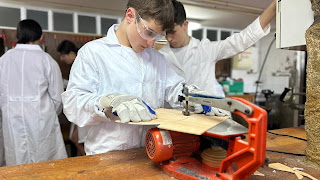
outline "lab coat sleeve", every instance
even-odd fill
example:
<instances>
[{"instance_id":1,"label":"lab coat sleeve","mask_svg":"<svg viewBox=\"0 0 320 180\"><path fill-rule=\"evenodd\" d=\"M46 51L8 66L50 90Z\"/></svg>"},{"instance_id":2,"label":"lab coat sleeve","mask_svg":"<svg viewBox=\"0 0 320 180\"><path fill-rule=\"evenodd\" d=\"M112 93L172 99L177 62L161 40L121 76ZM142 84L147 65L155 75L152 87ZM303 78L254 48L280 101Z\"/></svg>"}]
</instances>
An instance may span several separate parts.
<instances>
[{"instance_id":1,"label":"lab coat sleeve","mask_svg":"<svg viewBox=\"0 0 320 180\"><path fill-rule=\"evenodd\" d=\"M47 73L48 81L48 92L55 107L58 116L62 111L62 102L61 95L63 91L63 87L62 76L60 69L56 61L53 59L48 55L50 65Z\"/></svg>"},{"instance_id":2,"label":"lab coat sleeve","mask_svg":"<svg viewBox=\"0 0 320 180\"><path fill-rule=\"evenodd\" d=\"M210 60L216 61L228 58L238 54L244 51L250 47L260 39L266 35L270 32L270 24L264 29L261 28L259 17L257 19L246 28L239 33L236 33L224 40L216 42L211 42L207 40L203 45L206 47L205 50L211 49L211 51L209 50L210 55L209 56L213 58Z\"/></svg>"},{"instance_id":3,"label":"lab coat sleeve","mask_svg":"<svg viewBox=\"0 0 320 180\"><path fill-rule=\"evenodd\" d=\"M176 108L183 107L179 104L181 103L178 101L178 95L182 95L183 84L185 81L183 78L176 73L165 59L166 58L162 55L164 59L163 63L165 64L166 68L166 80L165 97L165 101L167 101L170 105L172 108Z\"/></svg>"},{"instance_id":4,"label":"lab coat sleeve","mask_svg":"<svg viewBox=\"0 0 320 180\"><path fill-rule=\"evenodd\" d=\"M62 98L64 106L64 112L69 121L70 121L81 127L89 125L96 125L102 122L111 121L104 115L103 108L98 101L102 95L98 95L99 76L98 69L95 63L95 58L92 48L95 47L83 46L79 51L76 59L72 67L68 84L67 89L62 95Z\"/></svg>"}]
</instances>

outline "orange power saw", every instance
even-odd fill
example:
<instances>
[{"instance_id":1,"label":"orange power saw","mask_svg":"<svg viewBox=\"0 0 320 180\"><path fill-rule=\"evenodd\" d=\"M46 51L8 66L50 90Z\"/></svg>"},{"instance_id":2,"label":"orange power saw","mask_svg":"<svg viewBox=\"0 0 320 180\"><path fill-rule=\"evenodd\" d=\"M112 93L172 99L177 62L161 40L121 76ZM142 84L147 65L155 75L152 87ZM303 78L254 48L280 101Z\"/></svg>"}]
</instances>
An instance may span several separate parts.
<instances>
[{"instance_id":1,"label":"orange power saw","mask_svg":"<svg viewBox=\"0 0 320 180\"><path fill-rule=\"evenodd\" d=\"M150 129L146 136L146 150L149 157L154 162L165 172L169 175L178 179L185 179L226 180L246 179L264 164L265 160L267 123L267 112L263 109L244 99L235 97L219 99L208 97L195 97L189 96L187 92L185 96L179 97L181 101L189 101L200 104L224 109L241 116L248 124L248 129L230 119L223 122L205 132L202 136L207 138L220 139L228 142L227 151L225 157L218 166L211 166L202 161L202 158L196 156L200 146L200 136L155 128ZM247 134L247 140L246 138L245 134ZM189 114L184 112L185 115Z\"/></svg>"}]
</instances>

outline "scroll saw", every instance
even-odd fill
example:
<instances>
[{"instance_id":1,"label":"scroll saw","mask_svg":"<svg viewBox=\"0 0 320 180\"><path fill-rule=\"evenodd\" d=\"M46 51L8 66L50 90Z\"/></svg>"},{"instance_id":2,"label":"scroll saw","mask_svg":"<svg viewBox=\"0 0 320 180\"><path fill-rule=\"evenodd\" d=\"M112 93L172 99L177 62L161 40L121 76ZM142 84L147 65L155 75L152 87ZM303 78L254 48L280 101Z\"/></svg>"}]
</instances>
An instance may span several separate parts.
<instances>
[{"instance_id":1,"label":"scroll saw","mask_svg":"<svg viewBox=\"0 0 320 180\"><path fill-rule=\"evenodd\" d=\"M195 94L188 94L188 89L183 89L186 90L185 96L179 96L179 101L186 101L186 111L183 112L184 115L188 115L188 101L200 104L214 107L226 110L239 115L248 122L248 129L230 119L223 122L205 132L202 136L214 142L218 139L227 142L226 151L226 155L224 159L216 165L209 164L203 161L201 157L196 157L199 152L200 142L200 136L155 128L150 129L147 133L146 138L146 150L149 157L155 163L165 172L170 176L178 179L199 180L197 179L214 180L229 180L246 179L264 164L265 160L266 144L267 118L267 112L263 109L241 98L236 97L220 99L215 97ZM245 134L247 134L247 141L245 141Z\"/></svg>"}]
</instances>

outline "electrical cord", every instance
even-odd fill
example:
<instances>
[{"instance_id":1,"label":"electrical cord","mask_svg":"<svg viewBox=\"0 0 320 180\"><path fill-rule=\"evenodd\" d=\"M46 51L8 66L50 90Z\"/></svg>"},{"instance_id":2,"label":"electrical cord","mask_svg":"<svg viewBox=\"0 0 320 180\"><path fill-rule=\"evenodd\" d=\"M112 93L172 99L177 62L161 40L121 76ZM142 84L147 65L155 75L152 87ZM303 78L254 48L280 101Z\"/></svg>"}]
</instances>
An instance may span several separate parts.
<instances>
[{"instance_id":1,"label":"electrical cord","mask_svg":"<svg viewBox=\"0 0 320 180\"><path fill-rule=\"evenodd\" d=\"M260 80L262 73L264 67L268 56L272 45L276 39L275 37L271 42L269 46L266 54L261 68L259 72L258 80L256 82L255 100L255 103L257 103L257 98L258 90L258 86L260 82ZM272 150L265 150L268 152L272 152L286 154L298 156L305 156L305 154L300 154L285 152L278 151ZM267 131L268 133L280 136L284 136L293 138L305 141L308 141L305 139L289 135L279 134L268 131Z\"/></svg>"},{"instance_id":2,"label":"electrical cord","mask_svg":"<svg viewBox=\"0 0 320 180\"><path fill-rule=\"evenodd\" d=\"M269 150L268 149L265 151L269 152L273 152L278 153L291 155L300 156L307 156L304 154L298 154L294 153L284 152L279 151Z\"/></svg>"},{"instance_id":3,"label":"electrical cord","mask_svg":"<svg viewBox=\"0 0 320 180\"><path fill-rule=\"evenodd\" d=\"M269 149L265 150L268 152L272 152L285 154L299 156L307 156L304 154L299 154L287 152L278 151L272 150L267 150ZM289 135L275 133L268 131L267 131L268 133L279 136L282 136L294 138L299 140L308 141L305 139Z\"/></svg>"},{"instance_id":4,"label":"electrical cord","mask_svg":"<svg viewBox=\"0 0 320 180\"><path fill-rule=\"evenodd\" d=\"M259 74L258 81L257 79L256 84L255 99L255 103L257 103L256 98L257 100L258 86L260 82L261 75L265 64L266 62L266 60L268 56L272 45L276 39L275 37L270 44L269 46L266 54L261 68Z\"/></svg>"},{"instance_id":5,"label":"electrical cord","mask_svg":"<svg viewBox=\"0 0 320 180\"><path fill-rule=\"evenodd\" d=\"M289 135L281 134L274 133L269 131L266 131L269 133L274 135L283 136L294 138L299 140L308 141L305 139L301 138Z\"/></svg>"}]
</instances>

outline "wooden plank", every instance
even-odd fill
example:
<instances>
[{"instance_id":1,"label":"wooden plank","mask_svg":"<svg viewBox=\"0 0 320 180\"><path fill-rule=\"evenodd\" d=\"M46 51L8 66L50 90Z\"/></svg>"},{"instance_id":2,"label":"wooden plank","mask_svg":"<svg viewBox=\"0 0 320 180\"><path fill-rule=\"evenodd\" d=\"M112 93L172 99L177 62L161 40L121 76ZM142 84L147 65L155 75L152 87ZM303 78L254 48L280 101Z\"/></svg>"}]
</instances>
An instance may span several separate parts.
<instances>
[{"instance_id":1,"label":"wooden plank","mask_svg":"<svg viewBox=\"0 0 320 180\"><path fill-rule=\"evenodd\" d=\"M95 155L75 157L65 159L41 162L15 166L0 167L0 179L13 180L21 180L25 179L40 180L48 179L49 180L89 180L94 179L94 180L117 179L160 179L164 180L166 179L170 180L172 179L168 176L149 159L144 148L139 148L137 149L132 149L124 151L117 151Z\"/></svg>"},{"instance_id":2,"label":"wooden plank","mask_svg":"<svg viewBox=\"0 0 320 180\"><path fill-rule=\"evenodd\" d=\"M304 141L284 136L272 135L274 134L266 133L268 134L267 138L267 149L294 153L299 154L303 154L305 153L306 141ZM301 138L306 139L306 134L304 129L300 128L286 128L282 129L274 130L269 131L278 134L289 135Z\"/></svg>"},{"instance_id":3,"label":"wooden plank","mask_svg":"<svg viewBox=\"0 0 320 180\"><path fill-rule=\"evenodd\" d=\"M203 133L227 119L231 117L227 116L223 117L211 116L207 116L204 114L197 114L190 112L190 116L186 116L182 114L181 110L159 108L161 109L156 109L155 111L157 115L157 119L146 122L130 122L130 124L143 125L159 125L158 128L175 131L192 134L199 135L203 134Z\"/></svg>"},{"instance_id":4,"label":"wooden plank","mask_svg":"<svg viewBox=\"0 0 320 180\"><path fill-rule=\"evenodd\" d=\"M269 163L281 163L291 167L296 167L303 168L303 171L315 177L320 177L320 166L312 163L306 160L304 156L300 156L290 155L272 152L267 152L265 157L269 159ZM271 150L301 154L305 154L306 141L304 141L288 137L274 135L267 132L267 150ZM285 179L298 179L295 174L280 171L276 171L268 166L262 166L258 171L264 174L264 177L256 176L252 176L247 180L264 180ZM294 136L301 138L306 138L306 131L302 128L285 128L283 129L271 130L271 132L280 134L284 134Z\"/></svg>"},{"instance_id":5,"label":"wooden plank","mask_svg":"<svg viewBox=\"0 0 320 180\"><path fill-rule=\"evenodd\" d=\"M93 179L97 180L108 179L163 179L173 180L153 163L147 156L145 148L139 148L122 151L117 151L101 154L89 156L84 156L44 162L27 164L16 166L0 167L0 179L12 180L13 179L33 179L37 180L48 179L85 179ZM266 157L269 158L270 163L281 163L291 167L296 167L303 168L303 172L307 173L319 179L320 175L320 170L305 161L304 157L267 152ZM287 150L296 153L304 153L305 143L302 141L293 139L288 137L284 137L267 134L267 149L272 147L276 150L286 147ZM287 179L297 179L295 174L279 171L274 172L274 169L264 166L258 170L265 175L264 177L251 175L248 180L264 180ZM305 137L305 131L301 128L287 128L271 131L281 134L287 134L300 137ZM288 141L298 142L300 147L285 143ZM279 146L274 146L272 142L276 142ZM276 141L271 141L269 140L280 139Z\"/></svg>"}]
</instances>

